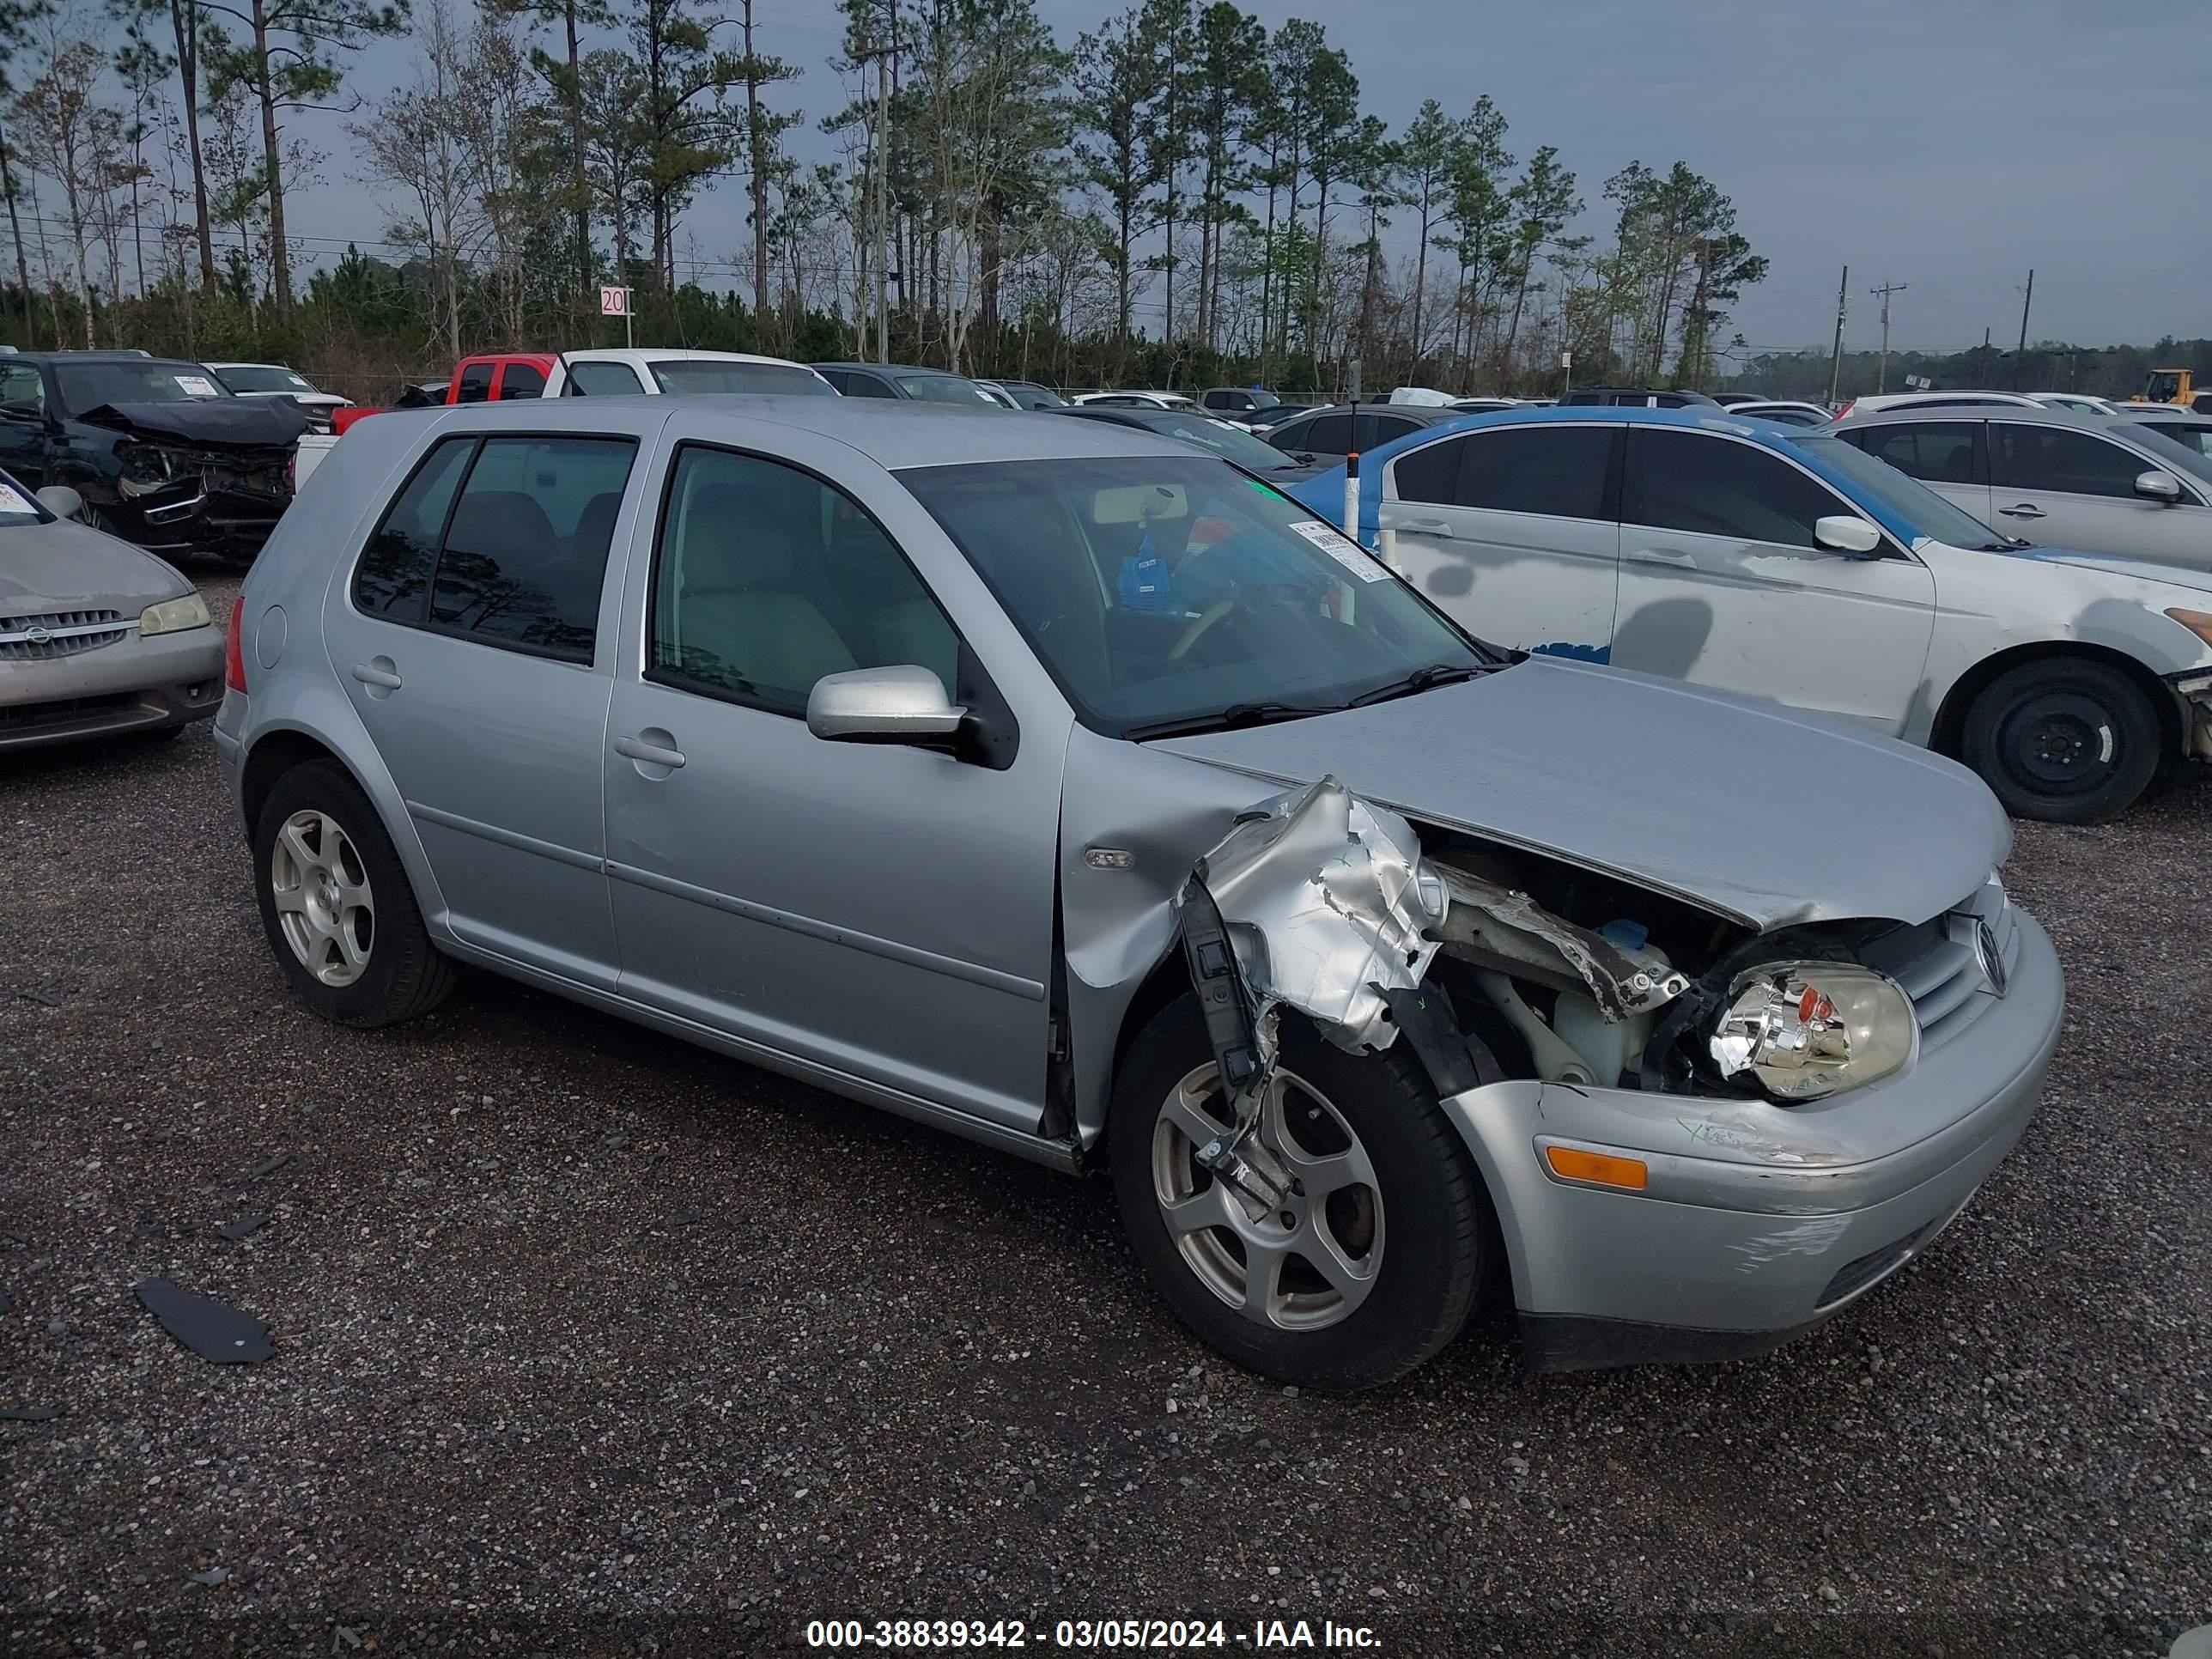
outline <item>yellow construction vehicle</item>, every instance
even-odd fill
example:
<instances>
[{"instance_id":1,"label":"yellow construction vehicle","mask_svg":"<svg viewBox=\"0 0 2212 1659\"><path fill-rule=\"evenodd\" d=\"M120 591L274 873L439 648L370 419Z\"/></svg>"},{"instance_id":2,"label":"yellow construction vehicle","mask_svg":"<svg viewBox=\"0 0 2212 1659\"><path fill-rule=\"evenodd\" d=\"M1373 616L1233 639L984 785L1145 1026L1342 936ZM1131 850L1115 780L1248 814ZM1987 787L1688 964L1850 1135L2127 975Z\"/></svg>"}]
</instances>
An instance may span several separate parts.
<instances>
[{"instance_id":1,"label":"yellow construction vehicle","mask_svg":"<svg viewBox=\"0 0 2212 1659\"><path fill-rule=\"evenodd\" d=\"M2171 404L2185 409L2198 409L2200 398L2208 404L2212 404L2212 392L2198 393L2194 386L2192 369L2186 368L2164 368L2153 369L2148 375L2143 391L2131 398L2132 402Z\"/></svg>"}]
</instances>

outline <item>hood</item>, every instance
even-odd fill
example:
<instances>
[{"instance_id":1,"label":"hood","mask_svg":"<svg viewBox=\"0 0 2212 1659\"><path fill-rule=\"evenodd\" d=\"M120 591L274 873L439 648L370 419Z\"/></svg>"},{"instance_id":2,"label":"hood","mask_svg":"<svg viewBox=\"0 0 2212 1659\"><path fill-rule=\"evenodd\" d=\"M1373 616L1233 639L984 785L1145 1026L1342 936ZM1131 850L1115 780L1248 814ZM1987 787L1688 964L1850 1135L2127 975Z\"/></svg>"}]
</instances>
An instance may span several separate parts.
<instances>
[{"instance_id":1,"label":"hood","mask_svg":"<svg viewBox=\"0 0 2212 1659\"><path fill-rule=\"evenodd\" d=\"M217 447L264 447L290 446L307 428L306 417L285 398L228 397L201 398L173 403L109 404L98 406L78 417L86 423L145 436Z\"/></svg>"},{"instance_id":2,"label":"hood","mask_svg":"<svg viewBox=\"0 0 2212 1659\"><path fill-rule=\"evenodd\" d=\"M2067 566L2095 573L2155 583L2186 590L2196 595L2212 598L2212 569L2154 562L2124 556L2035 544L2026 548L2007 550L2002 556ZM2208 558L2212 558L2212 548L2207 548Z\"/></svg>"},{"instance_id":3,"label":"hood","mask_svg":"<svg viewBox=\"0 0 2212 1659\"><path fill-rule=\"evenodd\" d=\"M0 615L33 615L66 610L113 609L133 614L152 603L188 593L193 585L165 562L118 538L70 520L58 520L48 523L0 529Z\"/></svg>"},{"instance_id":4,"label":"hood","mask_svg":"<svg viewBox=\"0 0 2212 1659\"><path fill-rule=\"evenodd\" d=\"M1821 920L1879 918L1917 924L1951 908L1978 889L2009 851L2010 826L1985 785L1961 766L1893 740L1665 679L1557 659L1533 657L1514 666L1425 694L1301 720L1158 741L1147 745L1288 785L1335 774L1353 792L1407 816L1482 835L1662 890L1760 929Z\"/></svg>"}]
</instances>

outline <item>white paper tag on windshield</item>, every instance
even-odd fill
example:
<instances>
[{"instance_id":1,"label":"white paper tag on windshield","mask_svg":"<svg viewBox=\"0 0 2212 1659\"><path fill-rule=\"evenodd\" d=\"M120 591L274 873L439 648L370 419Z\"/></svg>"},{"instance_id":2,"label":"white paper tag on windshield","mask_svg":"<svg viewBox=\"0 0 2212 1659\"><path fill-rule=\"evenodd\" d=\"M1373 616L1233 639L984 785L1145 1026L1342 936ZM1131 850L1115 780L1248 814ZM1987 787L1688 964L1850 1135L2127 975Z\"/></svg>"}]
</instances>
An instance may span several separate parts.
<instances>
[{"instance_id":1,"label":"white paper tag on windshield","mask_svg":"<svg viewBox=\"0 0 2212 1659\"><path fill-rule=\"evenodd\" d=\"M38 507L20 491L7 483L0 482L0 513L36 516Z\"/></svg>"},{"instance_id":2,"label":"white paper tag on windshield","mask_svg":"<svg viewBox=\"0 0 2212 1659\"><path fill-rule=\"evenodd\" d=\"M205 376L179 374L172 377L177 385L191 397L216 398L222 395L220 390Z\"/></svg>"},{"instance_id":3,"label":"white paper tag on windshield","mask_svg":"<svg viewBox=\"0 0 2212 1659\"><path fill-rule=\"evenodd\" d=\"M1295 522L1287 527L1348 569L1362 581L1371 582L1389 580L1391 572L1334 528L1319 520Z\"/></svg>"}]
</instances>

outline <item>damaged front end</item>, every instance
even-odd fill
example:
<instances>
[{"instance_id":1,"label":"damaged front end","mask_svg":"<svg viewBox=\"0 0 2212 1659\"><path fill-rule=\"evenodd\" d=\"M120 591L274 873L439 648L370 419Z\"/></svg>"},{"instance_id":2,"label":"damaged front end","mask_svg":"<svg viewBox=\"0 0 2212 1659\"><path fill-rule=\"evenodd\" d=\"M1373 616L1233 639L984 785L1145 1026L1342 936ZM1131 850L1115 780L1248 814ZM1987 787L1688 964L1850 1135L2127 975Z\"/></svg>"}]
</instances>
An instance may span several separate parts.
<instances>
[{"instance_id":1,"label":"damaged front end","mask_svg":"<svg viewBox=\"0 0 2212 1659\"><path fill-rule=\"evenodd\" d=\"M187 405L105 406L84 416L87 422L118 432L104 478L88 478L80 491L128 538L148 548L252 550L264 542L294 495L294 456L304 421L296 410L266 408L228 398Z\"/></svg>"}]
</instances>

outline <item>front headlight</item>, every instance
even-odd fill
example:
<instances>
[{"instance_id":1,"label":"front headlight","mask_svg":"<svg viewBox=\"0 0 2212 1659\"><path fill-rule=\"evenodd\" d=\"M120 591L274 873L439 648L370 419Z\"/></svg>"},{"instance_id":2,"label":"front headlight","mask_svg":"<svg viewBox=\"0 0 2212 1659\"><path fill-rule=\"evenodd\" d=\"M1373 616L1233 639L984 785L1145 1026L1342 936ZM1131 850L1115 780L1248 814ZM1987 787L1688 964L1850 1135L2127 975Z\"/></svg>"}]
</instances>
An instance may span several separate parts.
<instances>
[{"instance_id":1,"label":"front headlight","mask_svg":"<svg viewBox=\"0 0 2212 1659\"><path fill-rule=\"evenodd\" d=\"M1735 1079L1749 1073L1769 1095L1784 1103L1810 1100L1876 1081L1905 1067L1913 1058L1919 1040L1917 1018L1906 994L1889 978L1863 967L1827 962L1798 961L1765 964L1738 976L1710 1041L1710 1054L1723 1077Z\"/></svg>"},{"instance_id":2,"label":"front headlight","mask_svg":"<svg viewBox=\"0 0 2212 1659\"><path fill-rule=\"evenodd\" d=\"M168 452L156 446L141 442L129 442L118 447L117 453L122 483L145 488L158 487L169 482L173 476L173 459Z\"/></svg>"},{"instance_id":3,"label":"front headlight","mask_svg":"<svg viewBox=\"0 0 2212 1659\"><path fill-rule=\"evenodd\" d=\"M210 625L210 617L202 594L195 591L182 597L150 605L143 612L138 627L143 636L189 629Z\"/></svg>"}]
</instances>

